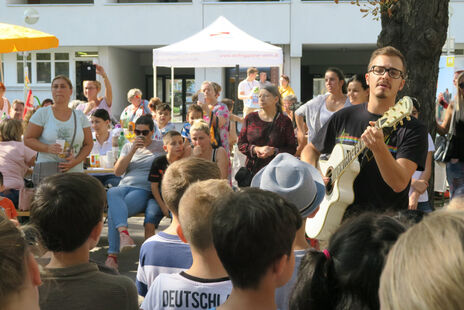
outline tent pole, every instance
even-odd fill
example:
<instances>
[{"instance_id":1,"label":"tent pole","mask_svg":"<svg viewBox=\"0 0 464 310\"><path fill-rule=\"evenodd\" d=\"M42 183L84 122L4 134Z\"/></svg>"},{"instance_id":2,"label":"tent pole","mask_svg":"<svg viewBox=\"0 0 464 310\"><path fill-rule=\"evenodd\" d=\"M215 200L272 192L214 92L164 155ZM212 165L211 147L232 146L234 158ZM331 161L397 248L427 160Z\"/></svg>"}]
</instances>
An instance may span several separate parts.
<instances>
[{"instance_id":1,"label":"tent pole","mask_svg":"<svg viewBox=\"0 0 464 310\"><path fill-rule=\"evenodd\" d=\"M157 97L157 66L155 65L153 65L153 97Z\"/></svg>"},{"instance_id":2,"label":"tent pole","mask_svg":"<svg viewBox=\"0 0 464 310\"><path fill-rule=\"evenodd\" d=\"M2 60L2 55L0 52L0 82L4 83L3 71Z\"/></svg>"},{"instance_id":3,"label":"tent pole","mask_svg":"<svg viewBox=\"0 0 464 310\"><path fill-rule=\"evenodd\" d=\"M171 67L171 119L173 123L174 121L174 67Z\"/></svg>"},{"instance_id":4,"label":"tent pole","mask_svg":"<svg viewBox=\"0 0 464 310\"><path fill-rule=\"evenodd\" d=\"M280 80L280 77L283 73L284 75L283 70L283 64L279 65L279 75L278 80Z\"/></svg>"},{"instance_id":5,"label":"tent pole","mask_svg":"<svg viewBox=\"0 0 464 310\"><path fill-rule=\"evenodd\" d=\"M233 98L235 99L234 102L234 107L232 112L235 114L237 114L237 104L239 99L238 98L238 93L239 75L239 64L236 64L235 69L234 89L234 91L235 89Z\"/></svg>"}]
</instances>

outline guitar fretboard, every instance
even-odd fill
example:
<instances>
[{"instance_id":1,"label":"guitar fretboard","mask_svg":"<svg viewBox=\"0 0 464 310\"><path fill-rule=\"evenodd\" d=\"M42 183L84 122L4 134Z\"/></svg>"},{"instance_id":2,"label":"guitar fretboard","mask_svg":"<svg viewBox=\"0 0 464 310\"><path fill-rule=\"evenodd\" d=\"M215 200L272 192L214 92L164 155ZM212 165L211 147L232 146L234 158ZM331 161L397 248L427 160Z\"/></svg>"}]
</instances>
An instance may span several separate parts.
<instances>
[{"instance_id":1,"label":"guitar fretboard","mask_svg":"<svg viewBox=\"0 0 464 310\"><path fill-rule=\"evenodd\" d=\"M353 147L352 149L347 152L345 158L332 170L331 181L332 184L340 177L348 166L354 161L365 148L366 147L363 141L359 140Z\"/></svg>"}]
</instances>

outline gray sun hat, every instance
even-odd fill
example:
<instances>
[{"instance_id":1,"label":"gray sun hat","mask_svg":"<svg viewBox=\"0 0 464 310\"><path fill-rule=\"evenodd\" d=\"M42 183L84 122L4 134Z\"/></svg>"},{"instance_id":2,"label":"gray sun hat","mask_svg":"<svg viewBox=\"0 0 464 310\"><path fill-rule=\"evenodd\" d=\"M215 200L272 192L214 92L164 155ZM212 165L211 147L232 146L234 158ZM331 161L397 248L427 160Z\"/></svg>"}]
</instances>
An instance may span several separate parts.
<instances>
[{"instance_id":1,"label":"gray sun hat","mask_svg":"<svg viewBox=\"0 0 464 310\"><path fill-rule=\"evenodd\" d=\"M265 167L260 170L254 177L251 183L251 187L256 187L276 193L288 201L296 205L302 217L304 218L311 214L318 207L325 195L325 186L320 172L310 164L306 163L287 153L280 153Z\"/></svg>"}]
</instances>

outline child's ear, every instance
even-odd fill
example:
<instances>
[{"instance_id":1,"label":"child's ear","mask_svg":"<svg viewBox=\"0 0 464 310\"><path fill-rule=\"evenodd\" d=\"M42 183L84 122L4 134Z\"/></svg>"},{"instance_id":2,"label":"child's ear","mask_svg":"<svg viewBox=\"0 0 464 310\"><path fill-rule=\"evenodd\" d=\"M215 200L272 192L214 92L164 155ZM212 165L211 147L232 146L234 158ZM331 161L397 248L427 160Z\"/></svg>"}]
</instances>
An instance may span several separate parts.
<instances>
[{"instance_id":1,"label":"child's ear","mask_svg":"<svg viewBox=\"0 0 464 310\"><path fill-rule=\"evenodd\" d=\"M40 286L42 283L40 275L40 272L38 264L32 254L33 253L29 253L27 257L27 263L29 276L33 285L36 286Z\"/></svg>"},{"instance_id":2,"label":"child's ear","mask_svg":"<svg viewBox=\"0 0 464 310\"><path fill-rule=\"evenodd\" d=\"M90 234L90 238L98 243L98 241L100 237L103 227L103 221L99 221L97 225L93 228Z\"/></svg>"},{"instance_id":3,"label":"child's ear","mask_svg":"<svg viewBox=\"0 0 464 310\"><path fill-rule=\"evenodd\" d=\"M177 234L181 240L185 243L189 243L188 242L183 234L183 233L182 229L180 225L178 225L176 229Z\"/></svg>"},{"instance_id":4,"label":"child's ear","mask_svg":"<svg viewBox=\"0 0 464 310\"><path fill-rule=\"evenodd\" d=\"M286 266L288 263L288 255L283 255L274 262L273 267L273 273L278 277L286 270Z\"/></svg>"}]
</instances>

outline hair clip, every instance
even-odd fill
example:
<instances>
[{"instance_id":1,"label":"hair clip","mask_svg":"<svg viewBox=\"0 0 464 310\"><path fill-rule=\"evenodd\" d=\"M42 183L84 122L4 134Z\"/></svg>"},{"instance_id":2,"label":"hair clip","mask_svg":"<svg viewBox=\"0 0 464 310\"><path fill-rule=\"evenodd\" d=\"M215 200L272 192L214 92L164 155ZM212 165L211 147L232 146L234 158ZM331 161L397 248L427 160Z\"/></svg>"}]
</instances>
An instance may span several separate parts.
<instances>
[{"instance_id":1,"label":"hair clip","mask_svg":"<svg viewBox=\"0 0 464 310\"><path fill-rule=\"evenodd\" d=\"M328 261L331 257L330 253L329 253L328 249L324 249L323 252L326 257L327 260L328 258Z\"/></svg>"}]
</instances>

